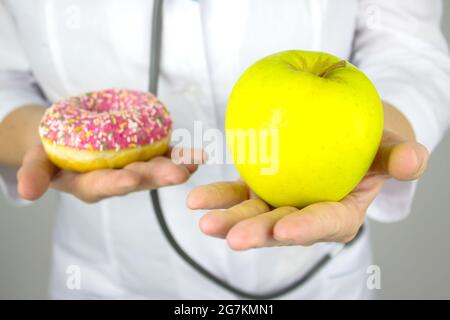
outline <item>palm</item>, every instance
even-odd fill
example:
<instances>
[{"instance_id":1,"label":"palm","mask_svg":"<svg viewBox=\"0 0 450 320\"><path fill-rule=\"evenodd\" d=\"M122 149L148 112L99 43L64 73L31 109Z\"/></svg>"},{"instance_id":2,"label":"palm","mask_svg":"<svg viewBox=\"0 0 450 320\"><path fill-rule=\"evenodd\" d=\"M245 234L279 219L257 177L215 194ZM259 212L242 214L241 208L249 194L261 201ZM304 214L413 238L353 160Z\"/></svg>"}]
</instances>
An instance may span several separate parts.
<instances>
[{"instance_id":1,"label":"palm","mask_svg":"<svg viewBox=\"0 0 450 320\"><path fill-rule=\"evenodd\" d=\"M148 161L131 163L122 169L102 169L84 173L80 173L61 170L50 162L41 144L33 148L26 154L22 166L18 172L18 192L24 199L33 200L38 198L50 187L72 194L85 202L92 203L108 197L124 195L131 192L147 189L152 189L164 186L178 184L187 180L197 167L194 163L201 163L194 158L187 164L176 164L170 157L170 151L164 156L156 157ZM198 157L197 153L191 152L192 157ZM182 155L182 151L176 154Z\"/></svg>"},{"instance_id":2,"label":"palm","mask_svg":"<svg viewBox=\"0 0 450 320\"><path fill-rule=\"evenodd\" d=\"M355 236L363 222L367 208L377 195L382 186L385 179L391 177L401 180L409 180L417 178L424 171L428 155L426 149L420 144L408 142L404 143L393 133L385 131L379 151L371 169L355 189L340 202L324 202L313 204L301 209L289 207L272 208L262 200L254 197L248 187L242 182L221 182L199 187L191 191L188 197L188 206L193 209L206 209L211 210L200 219L200 228L206 234L217 237L226 238L231 248L238 250L278 245L309 245L322 241L329 241L348 242Z\"/></svg>"}]
</instances>

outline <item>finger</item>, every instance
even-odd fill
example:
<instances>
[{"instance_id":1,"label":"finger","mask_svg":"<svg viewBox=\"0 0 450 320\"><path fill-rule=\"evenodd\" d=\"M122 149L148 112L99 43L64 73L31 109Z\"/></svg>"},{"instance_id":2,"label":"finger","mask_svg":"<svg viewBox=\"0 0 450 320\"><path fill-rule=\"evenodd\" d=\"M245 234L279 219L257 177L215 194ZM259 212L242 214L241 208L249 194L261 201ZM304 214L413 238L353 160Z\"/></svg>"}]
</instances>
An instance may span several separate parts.
<instances>
[{"instance_id":1,"label":"finger","mask_svg":"<svg viewBox=\"0 0 450 320\"><path fill-rule=\"evenodd\" d=\"M217 182L197 187L190 191L187 198L187 206L191 209L219 209L228 208L241 202L249 199L249 191L247 185L241 181L234 182Z\"/></svg>"},{"instance_id":2,"label":"finger","mask_svg":"<svg viewBox=\"0 0 450 320\"><path fill-rule=\"evenodd\" d=\"M90 203L96 202L105 198L115 196L124 195L137 189L140 183L140 176L135 172L124 170L103 169L101 170L97 170L86 173L81 173L62 171L55 178L51 184L55 189L72 194L84 201Z\"/></svg>"},{"instance_id":3,"label":"finger","mask_svg":"<svg viewBox=\"0 0 450 320\"><path fill-rule=\"evenodd\" d=\"M224 238L232 227L237 223L243 220L250 218L268 211L269 209L268 205L263 201L259 199L250 199L252 200L247 200L227 210L218 211L218 210L209 212L202 216L199 222L200 229L206 234L212 236Z\"/></svg>"},{"instance_id":4,"label":"finger","mask_svg":"<svg viewBox=\"0 0 450 320\"><path fill-rule=\"evenodd\" d=\"M273 228L280 219L293 213L299 211L297 208L291 207L281 207L271 211L263 213L242 221L234 225L229 231L227 235L227 241L230 247L235 250L245 250L253 248L267 247L277 245L288 244L288 241L279 242L273 238Z\"/></svg>"},{"instance_id":5,"label":"finger","mask_svg":"<svg viewBox=\"0 0 450 320\"><path fill-rule=\"evenodd\" d=\"M42 145L39 144L29 150L24 157L22 165L17 174L18 184L18 192L21 197L27 200L36 200L44 194L49 187L51 179L58 170L57 167L52 164L48 158Z\"/></svg>"},{"instance_id":6,"label":"finger","mask_svg":"<svg viewBox=\"0 0 450 320\"><path fill-rule=\"evenodd\" d=\"M165 157L156 157L146 162L135 162L126 166L125 169L136 173L141 177L140 189L153 189L165 186L180 184L186 182L192 173L183 165L177 165L171 160Z\"/></svg>"},{"instance_id":7,"label":"finger","mask_svg":"<svg viewBox=\"0 0 450 320\"><path fill-rule=\"evenodd\" d=\"M52 186L59 190L73 194L82 200L89 203L95 202L108 197L124 195L134 191L146 189L152 189L164 186L182 183L187 180L190 174L187 168L182 165L176 165L170 159L163 157L157 157L147 162L135 162L128 165L122 170L104 169L81 174L73 172L64 172L52 182Z\"/></svg>"},{"instance_id":8,"label":"finger","mask_svg":"<svg viewBox=\"0 0 450 320\"><path fill-rule=\"evenodd\" d=\"M403 143L396 146L391 150L387 164L387 170L390 175L396 179L405 181L417 179L425 172L427 166L429 155L427 149L423 145L412 142L407 143Z\"/></svg>"},{"instance_id":9,"label":"finger","mask_svg":"<svg viewBox=\"0 0 450 320\"><path fill-rule=\"evenodd\" d=\"M415 142L403 142L397 135L390 133L386 133L371 169L372 172L386 174L391 176L399 180L414 180L421 176L424 172L427 166L429 154L425 146Z\"/></svg>"},{"instance_id":10,"label":"finger","mask_svg":"<svg viewBox=\"0 0 450 320\"><path fill-rule=\"evenodd\" d=\"M199 164L204 164L207 160L207 155L202 149L188 148L174 147L170 148L166 154L167 157L171 158L174 163L180 165L184 165L191 173L195 171Z\"/></svg>"},{"instance_id":11,"label":"finger","mask_svg":"<svg viewBox=\"0 0 450 320\"><path fill-rule=\"evenodd\" d=\"M384 178L379 176L372 176L367 178L355 191L351 193L340 202L324 202L311 205L280 219L276 224L274 228L274 238L279 241L283 241L300 245L311 245L318 242L327 241L348 242L355 236L364 220L365 213L368 207L377 195L383 184Z\"/></svg>"}]
</instances>

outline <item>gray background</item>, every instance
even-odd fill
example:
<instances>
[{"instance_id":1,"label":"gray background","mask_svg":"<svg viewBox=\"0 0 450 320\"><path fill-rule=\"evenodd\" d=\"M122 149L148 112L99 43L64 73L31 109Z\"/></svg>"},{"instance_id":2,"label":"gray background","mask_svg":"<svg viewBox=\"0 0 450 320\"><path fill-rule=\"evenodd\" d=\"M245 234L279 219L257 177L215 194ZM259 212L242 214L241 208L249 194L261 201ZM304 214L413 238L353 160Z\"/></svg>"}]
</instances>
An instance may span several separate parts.
<instances>
[{"instance_id":1,"label":"gray background","mask_svg":"<svg viewBox=\"0 0 450 320\"><path fill-rule=\"evenodd\" d=\"M450 160L450 132L449 132L433 154L429 168L419 185L412 212L409 218L401 222L392 224L383 224L371 222L372 235L375 254L375 263L381 267L381 288L378 292L379 298L390 299L404 298L409 299L419 298L430 299L450 299L450 204L450 172L448 164ZM0 298L6 299L19 298L46 298L50 255L52 226L54 217L55 195L52 191L30 207L16 208L8 204L0 193ZM443 29L450 42L450 3L446 2Z\"/></svg>"}]
</instances>

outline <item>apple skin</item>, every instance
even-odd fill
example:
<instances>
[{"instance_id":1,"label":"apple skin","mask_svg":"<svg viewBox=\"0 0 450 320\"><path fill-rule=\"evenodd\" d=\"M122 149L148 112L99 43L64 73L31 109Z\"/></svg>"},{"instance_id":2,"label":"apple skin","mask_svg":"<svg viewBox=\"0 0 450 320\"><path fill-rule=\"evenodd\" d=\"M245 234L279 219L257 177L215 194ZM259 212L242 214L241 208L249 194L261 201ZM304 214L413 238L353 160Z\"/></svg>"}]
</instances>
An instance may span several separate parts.
<instances>
[{"instance_id":1,"label":"apple skin","mask_svg":"<svg viewBox=\"0 0 450 320\"><path fill-rule=\"evenodd\" d=\"M245 71L234 86L227 105L225 127L227 132L239 130L264 130L277 129L278 145L276 157L270 153L272 161L277 161L277 171L271 174L263 173L263 168L271 165L257 157L257 161L241 161L249 158L253 144L259 145L261 137L257 135L257 141L246 140L244 144L232 143L227 134L227 142L234 162L241 176L253 191L262 199L274 207L291 206L300 208L317 202L342 200L361 181L373 161L381 140L383 128L383 110L380 98L374 86L364 73L351 64L327 53L292 50L288 50L270 55L256 62Z\"/></svg>"}]
</instances>

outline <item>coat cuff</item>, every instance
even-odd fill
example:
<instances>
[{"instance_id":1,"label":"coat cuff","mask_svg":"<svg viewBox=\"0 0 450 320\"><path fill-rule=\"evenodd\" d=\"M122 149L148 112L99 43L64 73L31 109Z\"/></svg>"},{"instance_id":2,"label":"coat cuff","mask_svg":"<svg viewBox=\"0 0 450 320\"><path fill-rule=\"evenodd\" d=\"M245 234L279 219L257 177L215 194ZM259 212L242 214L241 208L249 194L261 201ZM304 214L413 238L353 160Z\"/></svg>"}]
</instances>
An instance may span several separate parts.
<instances>
[{"instance_id":1,"label":"coat cuff","mask_svg":"<svg viewBox=\"0 0 450 320\"><path fill-rule=\"evenodd\" d=\"M12 111L21 106L29 104L47 105L48 103L41 93L39 89L34 83L30 74L22 72L6 71L2 71L0 74L0 122Z\"/></svg>"},{"instance_id":2,"label":"coat cuff","mask_svg":"<svg viewBox=\"0 0 450 320\"><path fill-rule=\"evenodd\" d=\"M418 92L417 88L412 87L398 79L393 80L385 79L378 80L378 79L371 78L382 100L391 104L407 118L414 130L417 142L418 142L426 146L429 152L431 153L437 145L442 137L442 133L439 129L440 126L432 109L429 107L430 101L425 101L426 98Z\"/></svg>"},{"instance_id":3,"label":"coat cuff","mask_svg":"<svg viewBox=\"0 0 450 320\"><path fill-rule=\"evenodd\" d=\"M405 218L409 215L418 181L400 181L392 179L388 179L385 183L380 193L370 206L367 212L368 217L377 221L386 223L399 221Z\"/></svg>"},{"instance_id":4,"label":"coat cuff","mask_svg":"<svg viewBox=\"0 0 450 320\"><path fill-rule=\"evenodd\" d=\"M21 198L17 192L17 181L16 174L18 169L16 168L4 166L0 166L0 192L4 194L7 200L12 204L18 206L25 206L33 202Z\"/></svg>"}]
</instances>

